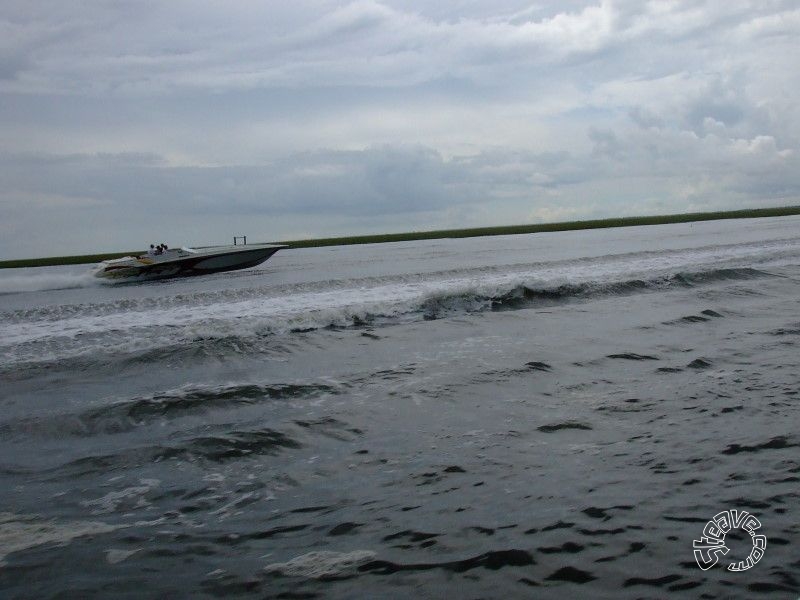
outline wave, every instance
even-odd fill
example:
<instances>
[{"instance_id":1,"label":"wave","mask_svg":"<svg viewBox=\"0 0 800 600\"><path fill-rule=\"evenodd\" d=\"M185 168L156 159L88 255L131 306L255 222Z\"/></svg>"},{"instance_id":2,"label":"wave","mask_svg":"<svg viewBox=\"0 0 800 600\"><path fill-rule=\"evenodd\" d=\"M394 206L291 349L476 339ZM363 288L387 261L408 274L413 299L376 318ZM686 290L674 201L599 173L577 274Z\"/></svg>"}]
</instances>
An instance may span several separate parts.
<instances>
[{"instance_id":1,"label":"wave","mask_svg":"<svg viewBox=\"0 0 800 600\"><path fill-rule=\"evenodd\" d=\"M23 472L29 475L36 474L55 481L71 480L80 477L120 471L125 471L163 461L176 460L192 463L200 462L221 463L231 460L252 457L274 456L286 450L303 448L304 444L286 433L268 428L252 430L237 430L222 432L217 435L206 435L168 443L120 448L111 453L92 455L70 461L63 464L42 469L29 469Z\"/></svg>"},{"instance_id":2,"label":"wave","mask_svg":"<svg viewBox=\"0 0 800 600\"><path fill-rule=\"evenodd\" d=\"M30 377L32 370L49 365L74 369L106 363L121 367L150 363L166 356L175 361L200 359L207 357L293 351L293 335L328 329L368 328L492 311L516 310L590 301L599 298L691 288L719 283L774 277L773 273L749 267L680 272L616 280L589 279L572 282L543 281L528 274L511 273L499 276L442 279L435 281L385 283L371 288L340 288L335 290L201 305L190 304L153 310L149 313L128 310L114 314L85 314L66 312L59 321L51 318L30 322L7 322L4 339L0 341L0 357L4 365L0 370L12 377Z\"/></svg>"},{"instance_id":3,"label":"wave","mask_svg":"<svg viewBox=\"0 0 800 600\"><path fill-rule=\"evenodd\" d=\"M178 428L155 443L146 443L150 436L123 439L105 447L111 451L94 453L60 463L21 467L0 463L0 473L41 477L47 480L64 480L137 468L163 461L175 460L190 463L221 463L243 459L260 459L318 444L318 437L322 437L346 443L352 442L363 434L362 430L332 416L306 420L293 420L282 424L280 429L263 426L262 419L248 423L233 424L229 423L213 424L207 423L192 429ZM75 432L66 427L58 431L52 419L39 432L58 437ZM93 435L121 433L115 430L94 430ZM88 431L81 431L79 435L89 435Z\"/></svg>"},{"instance_id":4,"label":"wave","mask_svg":"<svg viewBox=\"0 0 800 600\"><path fill-rule=\"evenodd\" d=\"M160 422L208 412L261 403L309 399L338 394L342 391L329 384L277 383L266 384L252 383L232 383L224 385L188 385L142 397L135 397L88 409L79 413L50 415L0 422L0 434L10 439L16 437L28 438L33 435L45 437L84 436L123 433L156 421ZM310 428L311 423L298 423L301 427Z\"/></svg>"},{"instance_id":5,"label":"wave","mask_svg":"<svg viewBox=\"0 0 800 600\"><path fill-rule=\"evenodd\" d=\"M507 290L500 289L497 294L489 295L475 294L468 290L464 292L438 294L426 299L420 307L427 319L437 318L453 311L462 311L467 312L484 310L503 311L563 304L575 301L584 301L602 297L631 295L651 291L662 291L679 288L690 288L720 282L770 277L775 276L765 271L751 268L725 268L705 271L679 273L655 277L648 279L633 279L618 281L591 281L545 286L537 286L525 284L516 285Z\"/></svg>"}]
</instances>

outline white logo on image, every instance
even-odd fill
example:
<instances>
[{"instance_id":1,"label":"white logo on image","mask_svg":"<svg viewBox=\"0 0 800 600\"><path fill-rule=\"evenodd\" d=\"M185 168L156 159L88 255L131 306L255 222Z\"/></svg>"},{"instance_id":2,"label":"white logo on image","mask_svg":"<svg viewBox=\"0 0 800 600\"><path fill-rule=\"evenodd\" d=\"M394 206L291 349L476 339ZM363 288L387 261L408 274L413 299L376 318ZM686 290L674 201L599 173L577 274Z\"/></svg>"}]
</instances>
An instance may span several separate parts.
<instances>
[{"instance_id":1,"label":"white logo on image","mask_svg":"<svg viewBox=\"0 0 800 600\"><path fill-rule=\"evenodd\" d=\"M693 540L694 556L699 567L705 571L717 564L720 554L725 555L730 551L725 545L725 535L733 529L742 529L749 533L752 539L753 546L746 560L737 562L731 562L726 569L730 571L745 571L757 564L763 556L767 542L765 535L757 535L756 531L762 526L757 518L746 511L728 510L716 514L704 527L702 537L698 540Z\"/></svg>"}]
</instances>

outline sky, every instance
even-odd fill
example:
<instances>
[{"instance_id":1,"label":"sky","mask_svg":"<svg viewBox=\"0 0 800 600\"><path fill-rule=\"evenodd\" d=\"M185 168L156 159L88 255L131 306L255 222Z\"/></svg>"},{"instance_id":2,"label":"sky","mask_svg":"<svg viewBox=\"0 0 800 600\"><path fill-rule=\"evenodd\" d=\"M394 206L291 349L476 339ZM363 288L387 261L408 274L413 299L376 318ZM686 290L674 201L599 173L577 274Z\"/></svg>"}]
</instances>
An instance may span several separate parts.
<instances>
[{"instance_id":1,"label":"sky","mask_svg":"<svg viewBox=\"0 0 800 600\"><path fill-rule=\"evenodd\" d=\"M659 0L549 1L296 0L292 1L124 0L4 0L0 6L0 259L138 249L159 241L175 245L229 244L235 234L262 241L800 204L800 5L794 0Z\"/></svg>"}]
</instances>

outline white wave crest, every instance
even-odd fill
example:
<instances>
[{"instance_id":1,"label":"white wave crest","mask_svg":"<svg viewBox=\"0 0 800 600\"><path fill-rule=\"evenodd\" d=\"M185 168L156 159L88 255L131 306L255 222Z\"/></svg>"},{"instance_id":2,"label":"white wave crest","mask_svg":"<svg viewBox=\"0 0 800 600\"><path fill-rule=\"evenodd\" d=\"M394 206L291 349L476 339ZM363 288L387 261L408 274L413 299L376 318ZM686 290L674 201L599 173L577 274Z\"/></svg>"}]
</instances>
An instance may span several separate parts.
<instances>
[{"instance_id":1,"label":"white wave crest","mask_svg":"<svg viewBox=\"0 0 800 600\"><path fill-rule=\"evenodd\" d=\"M342 577L354 575L360 566L374 560L376 553L366 550L357 550L350 552L314 551L294 558L284 563L276 563L265 566L265 571L269 573L276 573L292 577L303 577L321 579Z\"/></svg>"}]
</instances>

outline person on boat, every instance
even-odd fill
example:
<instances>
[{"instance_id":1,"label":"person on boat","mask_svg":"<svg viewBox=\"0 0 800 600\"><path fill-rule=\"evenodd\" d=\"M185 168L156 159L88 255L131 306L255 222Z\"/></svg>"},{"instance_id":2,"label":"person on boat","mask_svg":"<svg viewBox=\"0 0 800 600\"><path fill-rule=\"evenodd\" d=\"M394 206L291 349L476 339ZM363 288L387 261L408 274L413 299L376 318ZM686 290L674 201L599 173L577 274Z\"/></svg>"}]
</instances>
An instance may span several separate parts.
<instances>
[{"instance_id":1,"label":"person on boat","mask_svg":"<svg viewBox=\"0 0 800 600\"><path fill-rule=\"evenodd\" d=\"M147 254L148 256L152 256L156 254L155 246L152 244L150 244L150 248L148 249Z\"/></svg>"}]
</instances>

